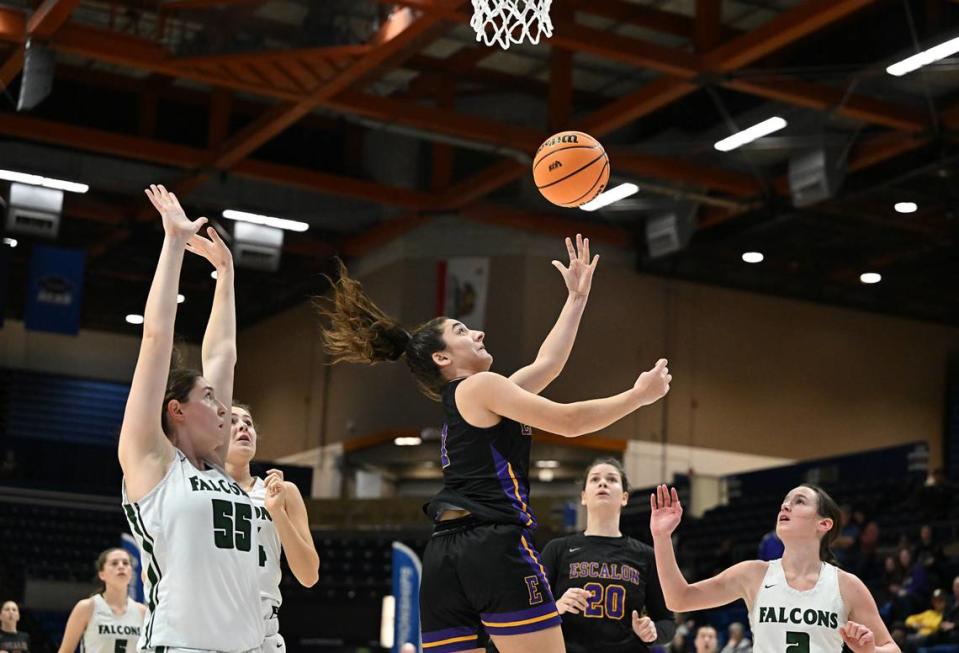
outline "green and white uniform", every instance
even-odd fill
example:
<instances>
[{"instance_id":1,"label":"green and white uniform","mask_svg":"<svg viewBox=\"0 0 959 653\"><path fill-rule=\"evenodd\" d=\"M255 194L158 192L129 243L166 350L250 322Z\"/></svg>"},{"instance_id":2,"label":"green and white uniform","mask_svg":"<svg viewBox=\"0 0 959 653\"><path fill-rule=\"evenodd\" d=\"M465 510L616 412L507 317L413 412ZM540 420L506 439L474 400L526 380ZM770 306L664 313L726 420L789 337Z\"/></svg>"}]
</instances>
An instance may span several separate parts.
<instances>
[{"instance_id":1,"label":"green and white uniform","mask_svg":"<svg viewBox=\"0 0 959 653\"><path fill-rule=\"evenodd\" d=\"M93 605L93 613L81 638L81 653L134 653L138 640L141 636L144 619L139 603L128 597L125 612L121 615L116 615L100 593L92 597Z\"/></svg>"},{"instance_id":2,"label":"green and white uniform","mask_svg":"<svg viewBox=\"0 0 959 653\"><path fill-rule=\"evenodd\" d=\"M194 467L181 451L177 450L175 459L159 484L138 502L130 502L123 487L123 507L132 531L142 551L148 614L138 645L138 649L188 649L237 653L259 649L264 634L258 586L258 550L254 506L247 494L221 469L208 463L203 471Z\"/></svg>"},{"instance_id":3,"label":"green and white uniform","mask_svg":"<svg viewBox=\"0 0 959 653\"><path fill-rule=\"evenodd\" d=\"M285 642L279 632L278 613L282 600L280 585L282 575L280 563L282 548L279 537L271 517L265 507L266 487L263 479L257 477L248 495L255 506L257 533L259 548L259 573L258 577L262 616L264 624L265 637L262 648L263 653L285 653Z\"/></svg>"},{"instance_id":4,"label":"green and white uniform","mask_svg":"<svg viewBox=\"0 0 959 653\"><path fill-rule=\"evenodd\" d=\"M780 559L769 562L765 576L759 588L749 616L753 637L753 653L841 653L843 643L839 630L847 622L847 611L840 593L838 570L834 565L823 562L817 584L810 590L800 591L788 586Z\"/></svg>"}]
</instances>

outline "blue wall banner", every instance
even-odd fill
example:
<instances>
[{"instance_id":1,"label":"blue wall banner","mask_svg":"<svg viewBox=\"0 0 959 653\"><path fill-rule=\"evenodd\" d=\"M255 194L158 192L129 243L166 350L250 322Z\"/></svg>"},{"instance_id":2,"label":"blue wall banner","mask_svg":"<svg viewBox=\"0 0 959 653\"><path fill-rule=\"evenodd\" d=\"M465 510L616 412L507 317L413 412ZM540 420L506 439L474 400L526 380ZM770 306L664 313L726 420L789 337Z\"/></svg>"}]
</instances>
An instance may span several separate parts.
<instances>
[{"instance_id":1,"label":"blue wall banner","mask_svg":"<svg viewBox=\"0 0 959 653\"><path fill-rule=\"evenodd\" d=\"M77 250L45 246L35 246L32 253L25 318L25 327L30 330L44 331L74 335L79 332L80 310L84 283L85 253L81 250Z\"/></svg>"},{"instance_id":2,"label":"blue wall banner","mask_svg":"<svg viewBox=\"0 0 959 653\"><path fill-rule=\"evenodd\" d=\"M394 636L392 653L399 653L403 644L412 643L416 651L421 651L421 637L418 602L422 566L417 554L401 542L392 542L392 593L395 599Z\"/></svg>"},{"instance_id":3,"label":"blue wall banner","mask_svg":"<svg viewBox=\"0 0 959 653\"><path fill-rule=\"evenodd\" d=\"M121 533L121 547L128 552L133 562L132 578L128 588L129 596L138 602L144 603L144 590L143 577L141 571L141 552L137 543L134 537L127 533Z\"/></svg>"}]
</instances>

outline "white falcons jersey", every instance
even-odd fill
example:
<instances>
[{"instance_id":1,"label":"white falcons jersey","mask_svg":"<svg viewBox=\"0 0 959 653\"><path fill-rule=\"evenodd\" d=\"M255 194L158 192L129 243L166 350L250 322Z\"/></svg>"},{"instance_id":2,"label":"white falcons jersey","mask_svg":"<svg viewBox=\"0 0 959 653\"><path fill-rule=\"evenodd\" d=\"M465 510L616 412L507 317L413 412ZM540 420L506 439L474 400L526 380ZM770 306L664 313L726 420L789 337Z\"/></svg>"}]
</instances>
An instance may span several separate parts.
<instances>
[{"instance_id":1,"label":"white falcons jersey","mask_svg":"<svg viewBox=\"0 0 959 653\"><path fill-rule=\"evenodd\" d=\"M137 647L142 650L161 647L202 649L232 653L259 648L264 636L257 580L259 569L255 509L249 497L224 471L209 464L205 470L196 469L181 451L177 450L175 458L163 479L143 499L130 503L123 488L124 512L142 551L148 616Z\"/></svg>"},{"instance_id":2,"label":"white falcons jersey","mask_svg":"<svg viewBox=\"0 0 959 653\"><path fill-rule=\"evenodd\" d=\"M280 590L280 584L282 575L280 561L282 546L277 532L270 515L265 507L266 487L263 479L257 477L250 491L249 496L255 507L259 547L259 591L262 604L264 618L270 619L276 615L274 608L278 608L282 602Z\"/></svg>"},{"instance_id":3,"label":"white falcons jersey","mask_svg":"<svg viewBox=\"0 0 959 653\"><path fill-rule=\"evenodd\" d=\"M806 591L796 590L787 584L780 559L769 562L765 576L759 588L749 616L753 637L753 653L841 653L843 643L839 630L847 622L847 612L840 593L838 570L834 565L823 562L816 586Z\"/></svg>"},{"instance_id":4,"label":"white falcons jersey","mask_svg":"<svg viewBox=\"0 0 959 653\"><path fill-rule=\"evenodd\" d=\"M100 593L92 596L93 612L81 639L81 653L134 653L138 640L141 636L144 617L139 604L128 596L125 611L122 615L116 615Z\"/></svg>"}]
</instances>

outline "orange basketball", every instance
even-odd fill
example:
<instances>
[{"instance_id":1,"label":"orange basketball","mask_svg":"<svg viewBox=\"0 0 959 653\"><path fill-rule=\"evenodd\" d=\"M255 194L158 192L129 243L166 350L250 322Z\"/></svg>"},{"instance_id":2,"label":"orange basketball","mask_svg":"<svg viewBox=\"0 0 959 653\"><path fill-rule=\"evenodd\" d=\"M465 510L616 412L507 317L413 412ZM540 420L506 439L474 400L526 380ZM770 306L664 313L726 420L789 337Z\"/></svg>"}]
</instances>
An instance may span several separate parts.
<instances>
[{"instance_id":1,"label":"orange basketball","mask_svg":"<svg viewBox=\"0 0 959 653\"><path fill-rule=\"evenodd\" d=\"M547 200L556 205L566 207L577 207L592 200L606 188L610 173L610 164L603 146L590 135L576 131L565 131L553 135L540 146L533 161L533 175L536 186Z\"/></svg>"}]
</instances>

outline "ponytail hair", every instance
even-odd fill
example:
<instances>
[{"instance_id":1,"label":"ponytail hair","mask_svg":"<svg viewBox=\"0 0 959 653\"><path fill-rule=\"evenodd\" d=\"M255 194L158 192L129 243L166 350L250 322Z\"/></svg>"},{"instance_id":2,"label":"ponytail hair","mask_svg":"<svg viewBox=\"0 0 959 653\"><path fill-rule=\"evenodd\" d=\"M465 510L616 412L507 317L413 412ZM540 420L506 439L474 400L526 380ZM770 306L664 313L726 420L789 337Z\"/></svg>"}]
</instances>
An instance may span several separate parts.
<instances>
[{"instance_id":1,"label":"ponytail hair","mask_svg":"<svg viewBox=\"0 0 959 653\"><path fill-rule=\"evenodd\" d=\"M379 308L365 292L361 283L350 277L344 263L338 260L339 278L332 285L331 296L315 298L314 304L323 323L322 333L326 352L334 363L344 362L368 364L397 361L404 356L420 391L431 399L439 400L445 381L432 357L433 353L446 349L443 330L447 317L438 317L408 331Z\"/></svg>"},{"instance_id":2,"label":"ponytail hair","mask_svg":"<svg viewBox=\"0 0 959 653\"><path fill-rule=\"evenodd\" d=\"M816 494L818 500L817 513L820 517L832 519L833 524L829 531L823 535L820 541L820 560L834 565L839 566L837 559L831 549L832 545L839 536L841 527L841 511L839 505L827 492L817 485L805 483L800 486L808 488Z\"/></svg>"}]
</instances>

